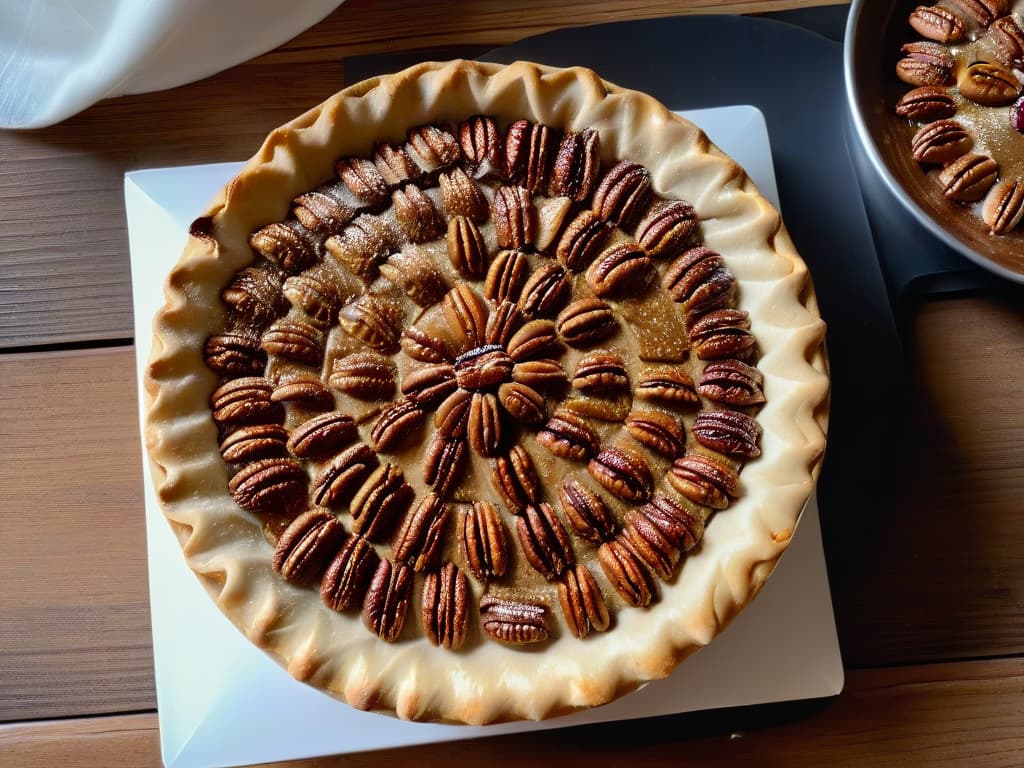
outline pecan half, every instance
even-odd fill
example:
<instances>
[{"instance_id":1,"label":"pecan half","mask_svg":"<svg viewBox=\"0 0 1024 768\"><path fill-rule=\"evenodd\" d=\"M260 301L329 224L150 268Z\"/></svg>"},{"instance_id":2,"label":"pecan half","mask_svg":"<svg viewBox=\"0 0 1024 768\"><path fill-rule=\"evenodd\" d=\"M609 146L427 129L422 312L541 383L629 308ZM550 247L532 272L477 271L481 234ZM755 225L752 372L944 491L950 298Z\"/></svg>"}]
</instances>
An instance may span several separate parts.
<instances>
[{"instance_id":1,"label":"pecan half","mask_svg":"<svg viewBox=\"0 0 1024 768\"><path fill-rule=\"evenodd\" d=\"M605 173L593 195L592 210L602 219L629 231L646 208L651 196L651 187L650 174L647 168L637 163L629 161L620 161Z\"/></svg>"},{"instance_id":2,"label":"pecan half","mask_svg":"<svg viewBox=\"0 0 1024 768\"><path fill-rule=\"evenodd\" d=\"M213 419L219 426L234 426L246 424L281 424L284 420L284 410L280 405L272 400L273 385L264 377L252 376L232 379L224 383L213 392L209 401Z\"/></svg>"},{"instance_id":3,"label":"pecan half","mask_svg":"<svg viewBox=\"0 0 1024 768\"><path fill-rule=\"evenodd\" d=\"M725 455L747 459L753 459L760 455L759 443L762 431L757 421L745 414L733 411L707 411L699 413L691 429L693 435L700 444Z\"/></svg>"},{"instance_id":4,"label":"pecan half","mask_svg":"<svg viewBox=\"0 0 1024 768\"><path fill-rule=\"evenodd\" d=\"M550 317L556 314L569 296L571 286L566 271L557 262L546 262L536 269L523 286L519 304L524 314L531 317Z\"/></svg>"},{"instance_id":5,"label":"pecan half","mask_svg":"<svg viewBox=\"0 0 1024 768\"><path fill-rule=\"evenodd\" d=\"M437 564L443 544L444 534L449 514L449 508L436 493L427 493L405 518L401 527L393 542L393 555L395 560L407 563L417 572L421 573L432 568Z\"/></svg>"},{"instance_id":6,"label":"pecan half","mask_svg":"<svg viewBox=\"0 0 1024 768\"><path fill-rule=\"evenodd\" d=\"M500 139L494 118L488 116L476 115L459 124L458 137L467 170L477 179L485 176L500 173L503 167Z\"/></svg>"},{"instance_id":7,"label":"pecan half","mask_svg":"<svg viewBox=\"0 0 1024 768\"><path fill-rule=\"evenodd\" d=\"M572 386L581 392L610 392L629 388L629 380L624 361L620 355L606 350L598 350L582 356L578 361L572 377Z\"/></svg>"},{"instance_id":8,"label":"pecan half","mask_svg":"<svg viewBox=\"0 0 1024 768\"><path fill-rule=\"evenodd\" d=\"M299 374L285 376L280 379L274 389L271 398L274 402L296 404L307 410L316 411L332 410L335 406L334 396L318 378Z\"/></svg>"},{"instance_id":9,"label":"pecan half","mask_svg":"<svg viewBox=\"0 0 1024 768\"><path fill-rule=\"evenodd\" d=\"M363 443L356 443L335 457L331 462L320 474L314 482L312 499L317 505L332 508L343 506L349 501L370 473L379 463L376 455L370 447Z\"/></svg>"},{"instance_id":10,"label":"pecan half","mask_svg":"<svg viewBox=\"0 0 1024 768\"><path fill-rule=\"evenodd\" d=\"M600 170L600 138L597 130L587 129L581 132L572 132L565 135L560 142L552 171L549 187L549 195L567 197L577 202L582 202L587 199L593 190Z\"/></svg>"},{"instance_id":11,"label":"pecan half","mask_svg":"<svg viewBox=\"0 0 1024 768\"><path fill-rule=\"evenodd\" d=\"M505 145L505 175L511 183L520 185L534 193L542 193L546 191L548 171L554 155L555 131L548 126L521 119L512 123L506 132Z\"/></svg>"},{"instance_id":12,"label":"pecan half","mask_svg":"<svg viewBox=\"0 0 1024 768\"><path fill-rule=\"evenodd\" d=\"M455 340L463 350L471 350L484 344L488 313L487 305L467 283L461 283L445 294L442 303L442 311Z\"/></svg>"},{"instance_id":13,"label":"pecan half","mask_svg":"<svg viewBox=\"0 0 1024 768\"><path fill-rule=\"evenodd\" d=\"M608 225L592 211L584 209L578 212L575 217L564 229L555 248L556 257L569 271L577 272L586 268L601 251L610 233Z\"/></svg>"},{"instance_id":14,"label":"pecan half","mask_svg":"<svg viewBox=\"0 0 1024 768\"><path fill-rule=\"evenodd\" d=\"M459 356L454 363L455 378L458 386L471 391L488 390L503 382L510 381L514 362L504 349L497 345L483 345L475 348Z\"/></svg>"},{"instance_id":15,"label":"pecan half","mask_svg":"<svg viewBox=\"0 0 1024 768\"><path fill-rule=\"evenodd\" d=\"M410 326L404 329L400 342L402 350L411 358L418 361L435 363L452 362L455 356L449 346L447 341L435 334L429 333L414 326Z\"/></svg>"},{"instance_id":16,"label":"pecan half","mask_svg":"<svg viewBox=\"0 0 1024 768\"><path fill-rule=\"evenodd\" d=\"M369 630L387 642L395 642L400 636L411 600L414 579L412 569L401 563L395 563L385 558L381 559L375 571L364 599L362 615L365 624Z\"/></svg>"},{"instance_id":17,"label":"pecan half","mask_svg":"<svg viewBox=\"0 0 1024 768\"><path fill-rule=\"evenodd\" d=\"M532 245L536 235L536 217L529 191L519 186L502 186L496 190L492 204L494 226L498 247L505 249L523 249Z\"/></svg>"},{"instance_id":18,"label":"pecan half","mask_svg":"<svg viewBox=\"0 0 1024 768\"><path fill-rule=\"evenodd\" d=\"M1024 181L1011 179L1004 179L992 187L985 200L982 210L982 217L993 235L1003 235L1016 228L1024 215Z\"/></svg>"},{"instance_id":19,"label":"pecan half","mask_svg":"<svg viewBox=\"0 0 1024 768\"><path fill-rule=\"evenodd\" d=\"M698 454L690 454L675 460L667 476L668 483L684 497L696 503L716 509L724 509L728 506L730 499L739 496L739 481L737 473L729 467L713 458Z\"/></svg>"},{"instance_id":20,"label":"pecan half","mask_svg":"<svg viewBox=\"0 0 1024 768\"><path fill-rule=\"evenodd\" d=\"M531 458L521 446L514 445L506 455L498 456L491 460L492 483L515 514L519 514L529 505L538 504L540 496L540 482Z\"/></svg>"},{"instance_id":21,"label":"pecan half","mask_svg":"<svg viewBox=\"0 0 1024 768\"><path fill-rule=\"evenodd\" d=\"M650 573L637 556L620 537L601 544L598 550L598 559L606 576L611 584L627 603L635 607L646 607L653 601L656 589Z\"/></svg>"},{"instance_id":22,"label":"pecan half","mask_svg":"<svg viewBox=\"0 0 1024 768\"><path fill-rule=\"evenodd\" d=\"M494 639L511 644L528 644L546 641L550 634L544 606L540 604L506 600L486 594L480 601L480 620L482 629Z\"/></svg>"},{"instance_id":23,"label":"pecan half","mask_svg":"<svg viewBox=\"0 0 1024 768\"><path fill-rule=\"evenodd\" d=\"M462 215L455 215L448 223L446 242L449 259L452 265L462 277L473 280L482 278L485 274L487 262L487 252L486 245L479 230L470 218Z\"/></svg>"},{"instance_id":24,"label":"pecan half","mask_svg":"<svg viewBox=\"0 0 1024 768\"><path fill-rule=\"evenodd\" d=\"M315 324L305 320L289 317L274 322L264 333L261 340L261 345L265 351L278 357L313 366L319 366L323 359L325 339L323 331Z\"/></svg>"},{"instance_id":25,"label":"pecan half","mask_svg":"<svg viewBox=\"0 0 1024 768\"><path fill-rule=\"evenodd\" d=\"M724 358L744 356L753 350L756 341L749 331L750 321L748 313L742 310L728 309L717 309L698 318L689 328L690 341L696 352L698 358L702 360L715 360Z\"/></svg>"},{"instance_id":26,"label":"pecan half","mask_svg":"<svg viewBox=\"0 0 1024 768\"><path fill-rule=\"evenodd\" d=\"M389 399L394 393L396 370L394 363L378 353L370 352L357 352L342 358L334 359L332 369L327 381L330 387L356 398L369 401Z\"/></svg>"},{"instance_id":27,"label":"pecan half","mask_svg":"<svg viewBox=\"0 0 1024 768\"><path fill-rule=\"evenodd\" d=\"M1005 64L1013 66L1018 66L1024 62L1024 31L1017 19L1009 14L994 21L988 30L988 39L992 44L998 58Z\"/></svg>"},{"instance_id":28,"label":"pecan half","mask_svg":"<svg viewBox=\"0 0 1024 768\"><path fill-rule=\"evenodd\" d=\"M464 642L468 626L470 593L468 580L454 563L446 562L438 572L427 574L424 580L422 595L422 619L425 632L431 643L452 650L460 648Z\"/></svg>"},{"instance_id":29,"label":"pecan half","mask_svg":"<svg viewBox=\"0 0 1024 768\"><path fill-rule=\"evenodd\" d=\"M267 362L267 355L260 345L259 338L249 333L228 333L209 337L204 346L204 361L211 370L224 377L248 376L262 374Z\"/></svg>"},{"instance_id":30,"label":"pecan half","mask_svg":"<svg viewBox=\"0 0 1024 768\"><path fill-rule=\"evenodd\" d=\"M557 580L568 567L574 564L575 560L568 534L550 506L545 503L527 506L522 514L517 517L516 528L523 554L532 567L549 581Z\"/></svg>"},{"instance_id":31,"label":"pecan half","mask_svg":"<svg viewBox=\"0 0 1024 768\"><path fill-rule=\"evenodd\" d=\"M321 582L321 597L324 603L333 610L341 612L361 605L370 581L378 565L380 559L372 544L361 536L353 535L346 540L326 571Z\"/></svg>"},{"instance_id":32,"label":"pecan half","mask_svg":"<svg viewBox=\"0 0 1024 768\"><path fill-rule=\"evenodd\" d=\"M388 186L374 162L366 158L353 157L340 159L336 164L336 173L345 185L366 207L375 208L383 204L388 198Z\"/></svg>"},{"instance_id":33,"label":"pecan half","mask_svg":"<svg viewBox=\"0 0 1024 768\"><path fill-rule=\"evenodd\" d=\"M382 143L377 146L374 152L374 161L377 168L388 187L394 189L408 182L419 179L423 174L422 170L415 163L403 147L388 143Z\"/></svg>"},{"instance_id":34,"label":"pecan half","mask_svg":"<svg viewBox=\"0 0 1024 768\"><path fill-rule=\"evenodd\" d=\"M724 265L724 261L718 253L704 246L698 246L683 253L670 265L663 278L662 285L675 301L682 304L684 310L690 313L698 313L728 304L732 295L735 282L733 275Z\"/></svg>"},{"instance_id":35,"label":"pecan half","mask_svg":"<svg viewBox=\"0 0 1024 768\"><path fill-rule=\"evenodd\" d=\"M381 217L364 214L354 219L340 234L328 238L323 245L334 261L368 284L376 277L379 265L383 262L396 245L392 233Z\"/></svg>"},{"instance_id":36,"label":"pecan half","mask_svg":"<svg viewBox=\"0 0 1024 768\"><path fill-rule=\"evenodd\" d=\"M276 270L248 267L236 273L230 284L221 293L221 299L236 313L247 320L250 325L257 329L264 328L288 310L288 303L282 295L282 275Z\"/></svg>"},{"instance_id":37,"label":"pecan half","mask_svg":"<svg viewBox=\"0 0 1024 768\"><path fill-rule=\"evenodd\" d=\"M953 98L943 86L923 86L914 89L903 95L897 103L895 110L898 115L917 122L930 122L936 120L949 118L956 114L958 108Z\"/></svg>"},{"instance_id":38,"label":"pecan half","mask_svg":"<svg viewBox=\"0 0 1024 768\"><path fill-rule=\"evenodd\" d=\"M409 184L400 190L396 190L392 196L395 218L409 240L414 243L422 243L439 237L445 230L444 220L430 197L414 184Z\"/></svg>"},{"instance_id":39,"label":"pecan half","mask_svg":"<svg viewBox=\"0 0 1024 768\"><path fill-rule=\"evenodd\" d=\"M269 224L253 233L249 241L252 248L267 259L275 263L289 274L296 274L311 267L319 261L319 254L316 242L307 230L296 220Z\"/></svg>"},{"instance_id":40,"label":"pecan half","mask_svg":"<svg viewBox=\"0 0 1024 768\"><path fill-rule=\"evenodd\" d=\"M449 439L437 434L428 446L424 458L424 482L432 486L435 493L442 498L446 498L460 483L465 472L469 458L467 446L463 439Z\"/></svg>"},{"instance_id":41,"label":"pecan half","mask_svg":"<svg viewBox=\"0 0 1024 768\"><path fill-rule=\"evenodd\" d=\"M518 422L533 425L542 423L546 417L546 407L544 397L531 387L518 382L507 382L499 386L498 397L503 408Z\"/></svg>"},{"instance_id":42,"label":"pecan half","mask_svg":"<svg viewBox=\"0 0 1024 768\"><path fill-rule=\"evenodd\" d=\"M381 276L401 288L416 305L425 308L432 306L445 294L449 286L434 262L432 256L416 245L407 245L400 251L392 255L379 269Z\"/></svg>"},{"instance_id":43,"label":"pecan half","mask_svg":"<svg viewBox=\"0 0 1024 768\"><path fill-rule=\"evenodd\" d=\"M601 498L575 478L569 478L563 482L559 489L559 496L563 510L571 526L582 538L595 544L599 544L614 538L617 526L614 518Z\"/></svg>"},{"instance_id":44,"label":"pecan half","mask_svg":"<svg viewBox=\"0 0 1024 768\"><path fill-rule=\"evenodd\" d=\"M639 246L645 250L650 257L659 258L671 256L684 247L694 232L698 221L698 216L692 205L682 200L667 202L651 211L639 225L636 234Z\"/></svg>"},{"instance_id":45,"label":"pecan half","mask_svg":"<svg viewBox=\"0 0 1024 768\"><path fill-rule=\"evenodd\" d=\"M599 484L616 497L632 503L645 502L650 498L653 488L653 478L647 462L640 455L609 445L587 463L588 471Z\"/></svg>"},{"instance_id":46,"label":"pecan half","mask_svg":"<svg viewBox=\"0 0 1024 768\"><path fill-rule=\"evenodd\" d=\"M379 415L371 428L369 435L373 447L379 452L390 453L409 444L426 417L426 413L421 405L411 398L404 398L388 405Z\"/></svg>"},{"instance_id":47,"label":"pecan half","mask_svg":"<svg viewBox=\"0 0 1024 768\"><path fill-rule=\"evenodd\" d=\"M639 293L645 290L654 273L653 263L648 255L635 243L623 242L612 246L603 251L588 267L585 274L587 284L598 297L620 296Z\"/></svg>"},{"instance_id":48,"label":"pecan half","mask_svg":"<svg viewBox=\"0 0 1024 768\"><path fill-rule=\"evenodd\" d=\"M443 401L434 413L434 424L440 436L446 438L463 438L466 433L468 417L472 398L472 393L461 388L456 390Z\"/></svg>"},{"instance_id":49,"label":"pecan half","mask_svg":"<svg viewBox=\"0 0 1024 768\"><path fill-rule=\"evenodd\" d=\"M564 388L567 383L567 376L559 361L551 359L539 359L537 360L526 360L515 364L512 370L512 377L514 381L535 390L559 390Z\"/></svg>"},{"instance_id":50,"label":"pecan half","mask_svg":"<svg viewBox=\"0 0 1024 768\"><path fill-rule=\"evenodd\" d=\"M966 26L962 17L951 9L939 6L918 6L910 15L909 20L910 26L925 38L942 43L956 42L962 39L966 33Z\"/></svg>"},{"instance_id":51,"label":"pecan half","mask_svg":"<svg viewBox=\"0 0 1024 768\"><path fill-rule=\"evenodd\" d=\"M287 441L287 449L298 458L313 460L325 459L355 440L358 434L356 426L351 416L337 411L333 411L309 419L293 430Z\"/></svg>"},{"instance_id":52,"label":"pecan half","mask_svg":"<svg viewBox=\"0 0 1024 768\"><path fill-rule=\"evenodd\" d=\"M277 540L272 559L272 566L286 581L302 584L310 583L320 578L341 547L347 535L344 528L331 513L321 510L310 510L292 521Z\"/></svg>"},{"instance_id":53,"label":"pecan half","mask_svg":"<svg viewBox=\"0 0 1024 768\"><path fill-rule=\"evenodd\" d=\"M1020 94L1021 87L1015 75L999 65L986 62L974 62L961 72L957 80L957 86L962 96L980 105L992 107L1009 105L1015 101Z\"/></svg>"},{"instance_id":54,"label":"pecan half","mask_svg":"<svg viewBox=\"0 0 1024 768\"><path fill-rule=\"evenodd\" d=\"M525 254L517 250L502 250L493 259L488 270L484 285L484 296L497 304L506 301L518 301L523 287L529 274L529 263Z\"/></svg>"},{"instance_id":55,"label":"pecan half","mask_svg":"<svg viewBox=\"0 0 1024 768\"><path fill-rule=\"evenodd\" d=\"M664 366L660 367L645 368L641 372L635 387L635 396L642 400L673 406L684 406L699 405L700 401L692 379L686 372L678 368Z\"/></svg>"},{"instance_id":56,"label":"pecan half","mask_svg":"<svg viewBox=\"0 0 1024 768\"><path fill-rule=\"evenodd\" d=\"M580 462L587 461L596 454L600 446L600 438L586 423L581 417L565 409L559 409L536 434L536 440L549 451L560 458Z\"/></svg>"},{"instance_id":57,"label":"pecan half","mask_svg":"<svg viewBox=\"0 0 1024 768\"><path fill-rule=\"evenodd\" d=\"M389 462L375 470L367 479L353 498L349 508L354 519L353 532L360 534L370 541L381 541L390 535L398 518L406 512L414 499L415 493L405 480L401 469Z\"/></svg>"},{"instance_id":58,"label":"pecan half","mask_svg":"<svg viewBox=\"0 0 1024 768\"><path fill-rule=\"evenodd\" d=\"M461 153L459 143L453 134L436 125L427 124L410 129L407 135L407 152L425 174L432 174L449 167L456 163L460 159Z\"/></svg>"},{"instance_id":59,"label":"pecan half","mask_svg":"<svg viewBox=\"0 0 1024 768\"><path fill-rule=\"evenodd\" d=\"M766 402L763 392L763 376L757 368L737 360L728 359L710 362L705 366L697 389L700 394L713 401L740 407L756 405Z\"/></svg>"},{"instance_id":60,"label":"pecan half","mask_svg":"<svg viewBox=\"0 0 1024 768\"><path fill-rule=\"evenodd\" d=\"M517 363L543 357L560 354L564 348L558 338L554 324L551 320L543 319L535 319L526 323L517 330L507 344L506 349L510 357Z\"/></svg>"},{"instance_id":61,"label":"pecan half","mask_svg":"<svg viewBox=\"0 0 1024 768\"><path fill-rule=\"evenodd\" d=\"M920 127L912 140L911 149L914 159L922 163L945 164L964 154L970 146L972 140L971 136L961 124L953 120L940 120Z\"/></svg>"},{"instance_id":62,"label":"pecan half","mask_svg":"<svg viewBox=\"0 0 1024 768\"><path fill-rule=\"evenodd\" d=\"M596 582L588 569L583 564L578 564L566 570L558 585L559 599L563 614L570 629L576 637L582 639L594 631L599 632L607 630L610 625L610 615L604 598Z\"/></svg>"},{"instance_id":63,"label":"pecan half","mask_svg":"<svg viewBox=\"0 0 1024 768\"><path fill-rule=\"evenodd\" d=\"M296 218L305 228L322 236L327 236L339 233L343 228L355 215L355 209L343 200L344 194L336 183L332 183L295 198L292 211Z\"/></svg>"},{"instance_id":64,"label":"pecan half","mask_svg":"<svg viewBox=\"0 0 1024 768\"><path fill-rule=\"evenodd\" d=\"M409 369L403 378L401 384L401 392L407 397L424 409L432 409L454 392L458 385L455 378L455 369L453 365L446 362L430 364Z\"/></svg>"},{"instance_id":65,"label":"pecan half","mask_svg":"<svg viewBox=\"0 0 1024 768\"><path fill-rule=\"evenodd\" d=\"M474 392L471 399L467 424L467 437L470 445L479 456L490 457L496 455L502 446L502 434L500 412L497 397L492 393Z\"/></svg>"},{"instance_id":66,"label":"pecan half","mask_svg":"<svg viewBox=\"0 0 1024 768\"><path fill-rule=\"evenodd\" d=\"M245 425L232 431L221 441L219 449L225 462L234 463L247 463L260 459L286 455L286 441L289 435L282 425L275 424Z\"/></svg>"},{"instance_id":67,"label":"pecan half","mask_svg":"<svg viewBox=\"0 0 1024 768\"><path fill-rule=\"evenodd\" d=\"M461 537L468 567L478 580L486 584L490 579L504 577L509 565L508 534L497 507L485 501L475 501L462 517Z\"/></svg>"},{"instance_id":68,"label":"pecan half","mask_svg":"<svg viewBox=\"0 0 1024 768\"><path fill-rule=\"evenodd\" d=\"M650 503L627 513L627 523L622 535L635 553L656 573L664 580L671 580L682 553L692 550L703 534L703 522L690 514L680 505L664 496L656 496Z\"/></svg>"},{"instance_id":69,"label":"pecan half","mask_svg":"<svg viewBox=\"0 0 1024 768\"><path fill-rule=\"evenodd\" d=\"M339 314L339 325L349 335L355 339L363 342L374 350L386 354L391 354L398 351L401 334L401 322L404 317L404 308L393 299L372 294L365 294L343 308Z\"/></svg>"},{"instance_id":70,"label":"pecan half","mask_svg":"<svg viewBox=\"0 0 1024 768\"><path fill-rule=\"evenodd\" d=\"M966 153L949 164L939 173L939 179L943 186L943 193L948 199L964 202L973 202L981 199L995 183L998 173L998 166L992 158L978 153Z\"/></svg>"},{"instance_id":71,"label":"pecan half","mask_svg":"<svg viewBox=\"0 0 1024 768\"><path fill-rule=\"evenodd\" d=\"M229 482L228 489L237 504L244 509L251 512L288 511L305 498L308 480L304 470L298 462L290 458L277 457L259 460L242 466Z\"/></svg>"},{"instance_id":72,"label":"pecan half","mask_svg":"<svg viewBox=\"0 0 1024 768\"><path fill-rule=\"evenodd\" d=\"M570 346L577 348L583 348L605 340L618 330L618 323L610 306L597 298L583 298L572 303L561 312L556 321L556 328L561 339Z\"/></svg>"},{"instance_id":73,"label":"pecan half","mask_svg":"<svg viewBox=\"0 0 1024 768\"><path fill-rule=\"evenodd\" d=\"M633 411L626 419L625 424L628 432L637 441L654 452L671 459L681 455L685 449L685 437L683 426L675 417L663 411Z\"/></svg>"},{"instance_id":74,"label":"pecan half","mask_svg":"<svg viewBox=\"0 0 1024 768\"><path fill-rule=\"evenodd\" d=\"M945 85L952 82L952 69L956 61L946 47L934 42L916 41L903 46L901 50L908 55L898 62L896 68L897 76L903 81L914 86L937 85Z\"/></svg>"},{"instance_id":75,"label":"pecan half","mask_svg":"<svg viewBox=\"0 0 1024 768\"><path fill-rule=\"evenodd\" d=\"M450 219L457 216L462 216L474 221L481 222L486 220L489 210L488 202L479 185L460 168L456 167L449 171L440 174L439 183L442 199L442 206L446 217Z\"/></svg>"},{"instance_id":76,"label":"pecan half","mask_svg":"<svg viewBox=\"0 0 1024 768\"><path fill-rule=\"evenodd\" d=\"M999 16L1007 12L1008 6L1007 0L951 0L956 6L980 26L987 27Z\"/></svg>"}]
</instances>

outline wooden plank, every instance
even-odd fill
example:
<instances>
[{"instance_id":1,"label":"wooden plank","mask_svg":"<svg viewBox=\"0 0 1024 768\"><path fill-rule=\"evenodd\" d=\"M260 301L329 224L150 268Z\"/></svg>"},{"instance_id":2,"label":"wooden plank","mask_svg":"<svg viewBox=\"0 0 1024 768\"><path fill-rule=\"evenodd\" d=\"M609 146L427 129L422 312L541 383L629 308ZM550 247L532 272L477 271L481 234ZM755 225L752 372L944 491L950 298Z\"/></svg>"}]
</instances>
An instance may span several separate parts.
<instances>
[{"instance_id":1,"label":"wooden plank","mask_svg":"<svg viewBox=\"0 0 1024 768\"><path fill-rule=\"evenodd\" d=\"M476 768L481 765L534 766L540 764L572 766L621 766L783 765L791 768L835 766L986 766L1020 766L1024 760L1024 659L1006 659L855 671L849 674L846 691L834 701L814 704L790 704L599 725L528 735L517 735L274 764L280 768L326 768L415 763L423 768ZM71 768L159 765L156 714L136 715L0 726L0 762L9 768L61 765Z\"/></svg>"}]
</instances>

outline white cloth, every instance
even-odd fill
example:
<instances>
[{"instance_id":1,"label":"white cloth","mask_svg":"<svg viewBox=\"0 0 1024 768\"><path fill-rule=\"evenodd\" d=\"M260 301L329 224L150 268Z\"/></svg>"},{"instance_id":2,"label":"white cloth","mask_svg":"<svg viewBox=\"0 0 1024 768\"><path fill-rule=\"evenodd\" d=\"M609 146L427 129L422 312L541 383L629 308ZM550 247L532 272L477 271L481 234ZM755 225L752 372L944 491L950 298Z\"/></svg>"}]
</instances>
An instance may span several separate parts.
<instances>
[{"instance_id":1,"label":"white cloth","mask_svg":"<svg viewBox=\"0 0 1024 768\"><path fill-rule=\"evenodd\" d=\"M0 0L0 128L37 128L57 123L104 98L166 89L201 79L274 48L326 17L343 0L114 0Z\"/></svg>"}]
</instances>

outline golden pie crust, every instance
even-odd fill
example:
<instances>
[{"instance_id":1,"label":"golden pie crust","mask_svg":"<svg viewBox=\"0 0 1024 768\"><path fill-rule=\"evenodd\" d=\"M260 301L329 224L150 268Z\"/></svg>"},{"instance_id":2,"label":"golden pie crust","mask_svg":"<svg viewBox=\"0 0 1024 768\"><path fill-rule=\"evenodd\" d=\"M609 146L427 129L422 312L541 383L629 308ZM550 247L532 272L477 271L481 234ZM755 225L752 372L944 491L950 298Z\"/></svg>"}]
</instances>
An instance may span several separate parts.
<instances>
[{"instance_id":1,"label":"golden pie crust","mask_svg":"<svg viewBox=\"0 0 1024 768\"><path fill-rule=\"evenodd\" d=\"M193 571L231 622L299 679L359 708L395 713L401 718L473 723L545 718L608 702L647 681L667 676L685 656L711 641L758 592L788 545L813 486L824 451L828 386L822 324L806 266L797 254L779 216L740 169L695 127L646 95L613 86L586 69L554 69L521 62L509 66L457 61L425 64L354 85L270 134L263 146L211 204L166 283L166 304L156 318L154 348L145 379L148 415L145 433L158 496ZM760 456L743 464L738 497L709 520L701 543L684 557L675 576L657 585L658 600L645 608L630 608L611 591L589 544L573 541L578 560L589 565L611 609L611 628L579 639L565 626L555 588L537 577L526 592L545 594L550 637L539 645L513 646L485 638L475 611L483 585L471 579L472 605L465 645L454 651L430 643L420 627L420 576L403 635L389 643L367 630L358 612L337 612L324 605L318 589L288 583L273 567L274 548L258 515L240 508L228 491L229 469L222 458L209 400L222 381L204 362L204 344L229 322L220 292L255 258L249 237L263 226L287 219L294 199L333 178L339 157L370 156L379 141L400 141L412 126L456 123L478 114L493 115L502 127L522 118L565 131L597 130L604 164L626 158L649 168L654 191L663 199L688 201L697 211L704 245L720 253L736 282L738 307L749 314L766 401L755 413L761 428ZM418 467L403 467L419 494ZM655 477L658 490L670 494L662 477ZM546 498L558 509L553 487Z\"/></svg>"}]
</instances>

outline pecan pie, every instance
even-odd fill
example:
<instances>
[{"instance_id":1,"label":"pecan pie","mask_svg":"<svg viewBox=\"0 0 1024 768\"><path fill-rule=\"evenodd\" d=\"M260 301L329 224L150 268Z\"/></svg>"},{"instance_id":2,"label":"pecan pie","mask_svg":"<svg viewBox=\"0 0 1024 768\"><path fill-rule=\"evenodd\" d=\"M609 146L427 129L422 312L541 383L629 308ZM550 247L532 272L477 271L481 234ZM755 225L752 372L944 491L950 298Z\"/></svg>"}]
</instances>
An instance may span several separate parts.
<instances>
[{"instance_id":1,"label":"pecan pie","mask_svg":"<svg viewBox=\"0 0 1024 768\"><path fill-rule=\"evenodd\" d=\"M190 242L169 281L148 372L148 445L161 501L190 565L229 618L294 675L360 708L394 712L404 718L479 723L550 716L603 703L669 671L688 653L710 641L758 591L787 545L812 486L823 451L827 391L821 322L805 267L777 215L741 171L694 127L645 95L609 85L588 70L458 62L424 65L352 86L276 132L191 229Z\"/></svg>"},{"instance_id":2,"label":"pecan pie","mask_svg":"<svg viewBox=\"0 0 1024 768\"><path fill-rule=\"evenodd\" d=\"M911 155L932 174L947 200L972 206L994 236L1003 236L1017 228L1024 217L1024 4L1021 0L942 0L932 6L919 6L909 15L908 24L920 38L904 45L895 69L898 78L913 88L902 95L896 106L896 113L910 121L915 129L910 142Z\"/></svg>"}]
</instances>

